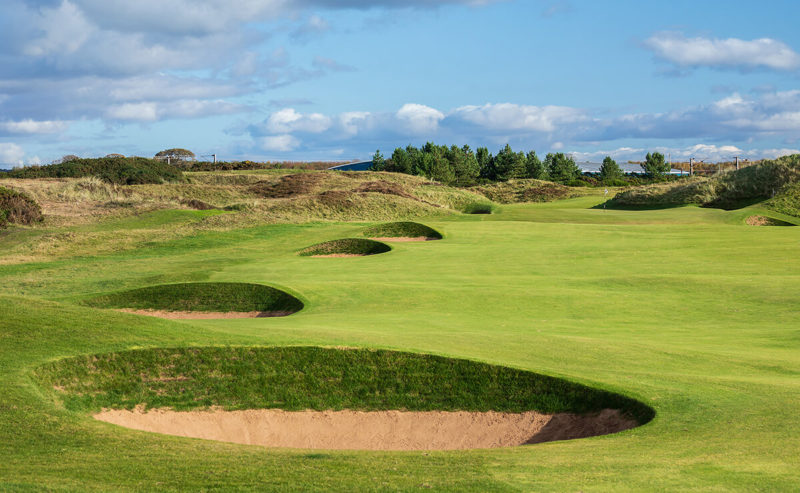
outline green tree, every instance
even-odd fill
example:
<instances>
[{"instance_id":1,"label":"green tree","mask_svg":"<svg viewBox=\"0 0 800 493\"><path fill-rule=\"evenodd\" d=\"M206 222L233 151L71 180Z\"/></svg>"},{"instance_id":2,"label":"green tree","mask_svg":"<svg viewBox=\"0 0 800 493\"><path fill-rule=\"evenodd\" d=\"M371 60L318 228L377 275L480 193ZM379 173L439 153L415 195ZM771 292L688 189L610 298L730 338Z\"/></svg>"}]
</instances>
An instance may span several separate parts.
<instances>
[{"instance_id":1,"label":"green tree","mask_svg":"<svg viewBox=\"0 0 800 493\"><path fill-rule=\"evenodd\" d=\"M372 158L372 163L369 170L378 171L382 171L386 169L386 162L384 157L378 148Z\"/></svg>"},{"instance_id":2,"label":"green tree","mask_svg":"<svg viewBox=\"0 0 800 493\"><path fill-rule=\"evenodd\" d=\"M610 156L606 156L604 159L600 168L599 178L604 182L609 183L617 180L621 180L623 176L623 172L616 162Z\"/></svg>"},{"instance_id":3,"label":"green tree","mask_svg":"<svg viewBox=\"0 0 800 493\"><path fill-rule=\"evenodd\" d=\"M572 157L568 157L563 153L548 153L543 164L547 170L550 180L562 183L568 183L576 179L580 174L580 170Z\"/></svg>"},{"instance_id":4,"label":"green tree","mask_svg":"<svg viewBox=\"0 0 800 493\"><path fill-rule=\"evenodd\" d=\"M526 162L524 153L515 153L509 144L506 144L504 148L499 151L494 160L496 179L505 181L509 179L518 178L523 178L526 174L526 170L525 166Z\"/></svg>"},{"instance_id":5,"label":"green tree","mask_svg":"<svg viewBox=\"0 0 800 493\"><path fill-rule=\"evenodd\" d=\"M186 149L178 148L173 148L160 151L154 155L155 159L165 161L171 162L178 161L194 161L196 157L192 151Z\"/></svg>"},{"instance_id":6,"label":"green tree","mask_svg":"<svg viewBox=\"0 0 800 493\"><path fill-rule=\"evenodd\" d=\"M486 147L479 147L476 151L476 159L478 163L480 171L478 176L489 179L494 180L496 175L493 163L494 159Z\"/></svg>"},{"instance_id":7,"label":"green tree","mask_svg":"<svg viewBox=\"0 0 800 493\"><path fill-rule=\"evenodd\" d=\"M413 167L410 154L404 149L400 148L396 148L393 153L390 160L391 162L391 166L387 165L386 170L389 171L411 174Z\"/></svg>"},{"instance_id":8,"label":"green tree","mask_svg":"<svg viewBox=\"0 0 800 493\"><path fill-rule=\"evenodd\" d=\"M532 150L527 153L525 165L526 169L526 175L528 178L541 179L545 178L545 169L541 161L538 157L535 151Z\"/></svg>"},{"instance_id":9,"label":"green tree","mask_svg":"<svg viewBox=\"0 0 800 493\"><path fill-rule=\"evenodd\" d=\"M658 152L654 152L646 154L645 162L640 165L646 174L650 177L663 177L669 170L669 164L665 162L664 155Z\"/></svg>"}]
</instances>

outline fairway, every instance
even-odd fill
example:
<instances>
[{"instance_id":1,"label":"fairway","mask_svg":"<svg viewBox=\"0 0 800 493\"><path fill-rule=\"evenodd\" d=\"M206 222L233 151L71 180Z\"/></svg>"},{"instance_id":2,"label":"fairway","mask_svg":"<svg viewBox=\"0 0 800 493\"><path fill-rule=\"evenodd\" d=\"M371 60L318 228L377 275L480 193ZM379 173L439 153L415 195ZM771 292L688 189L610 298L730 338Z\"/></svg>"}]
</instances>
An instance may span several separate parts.
<instances>
[{"instance_id":1,"label":"fairway","mask_svg":"<svg viewBox=\"0 0 800 493\"><path fill-rule=\"evenodd\" d=\"M329 490L424 489L474 491L556 490L561 491L794 490L800 478L800 227L747 226L747 217L767 213L755 206L733 211L687 207L630 211L597 208L604 198L597 195L546 203L498 206L491 214L443 214L413 219L441 233L442 241L394 242L379 254L338 258L297 255L303 248L342 238L364 238L364 229L380 223L327 222L252 226L155 241L141 247L98 253L90 248L59 260L0 264L0 490ZM313 346L381 349L456 358L551 376L634 399L654 409L656 417L642 426L611 435L507 448L458 451L339 451L268 448L140 432L93 420L84 405L76 405L51 386L43 385L40 372L66 358L154 348L205 348L222 346ZM268 286L292 295L303 309L284 317L186 320L167 320L116 311L86 302L130 290L188 282L243 283ZM163 225L187 222L187 214L161 214L147 218ZM769 216L796 224L798 219L769 212ZM102 227L125 229L126 221Z\"/></svg>"}]
</instances>

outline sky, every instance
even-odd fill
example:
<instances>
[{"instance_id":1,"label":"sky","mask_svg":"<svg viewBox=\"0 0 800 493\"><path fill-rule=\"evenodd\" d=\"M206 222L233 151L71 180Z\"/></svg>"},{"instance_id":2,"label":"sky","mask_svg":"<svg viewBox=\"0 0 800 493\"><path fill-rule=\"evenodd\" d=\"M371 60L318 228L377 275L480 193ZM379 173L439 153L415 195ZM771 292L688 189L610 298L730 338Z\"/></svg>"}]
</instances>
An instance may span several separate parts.
<instances>
[{"instance_id":1,"label":"sky","mask_svg":"<svg viewBox=\"0 0 800 493\"><path fill-rule=\"evenodd\" d=\"M112 153L147 156L171 147L188 148L205 160L215 153L220 160L367 160L379 148L387 157L394 148L433 142L450 145L487 146L493 152L510 142L514 149L570 153L578 160L640 160L649 151L659 151L675 160L756 159L800 152L800 6L797 0L644 2L637 0L1 0L0 5L0 167L49 163L67 154L94 158Z\"/></svg>"}]
</instances>

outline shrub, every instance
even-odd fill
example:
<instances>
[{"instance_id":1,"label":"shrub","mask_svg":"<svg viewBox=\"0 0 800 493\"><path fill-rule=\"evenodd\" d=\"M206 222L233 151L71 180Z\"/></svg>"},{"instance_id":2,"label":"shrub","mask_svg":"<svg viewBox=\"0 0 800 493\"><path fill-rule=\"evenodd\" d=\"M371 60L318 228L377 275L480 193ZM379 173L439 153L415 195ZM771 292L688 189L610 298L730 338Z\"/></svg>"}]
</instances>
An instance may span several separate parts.
<instances>
[{"instance_id":1,"label":"shrub","mask_svg":"<svg viewBox=\"0 0 800 493\"><path fill-rule=\"evenodd\" d=\"M492 204L486 203L470 203L465 205L461 212L467 214L492 214L494 207Z\"/></svg>"},{"instance_id":2,"label":"shrub","mask_svg":"<svg viewBox=\"0 0 800 493\"><path fill-rule=\"evenodd\" d=\"M182 172L175 167L159 161L139 157L125 158L115 158L77 159L62 163L43 166L34 166L16 169L3 175L10 178L76 178L94 176L112 184L126 185L185 181Z\"/></svg>"},{"instance_id":3,"label":"shrub","mask_svg":"<svg viewBox=\"0 0 800 493\"><path fill-rule=\"evenodd\" d=\"M22 224L29 225L43 220L42 210L38 203L25 193L20 192L6 188L0 186L0 227L4 227L8 223Z\"/></svg>"}]
</instances>

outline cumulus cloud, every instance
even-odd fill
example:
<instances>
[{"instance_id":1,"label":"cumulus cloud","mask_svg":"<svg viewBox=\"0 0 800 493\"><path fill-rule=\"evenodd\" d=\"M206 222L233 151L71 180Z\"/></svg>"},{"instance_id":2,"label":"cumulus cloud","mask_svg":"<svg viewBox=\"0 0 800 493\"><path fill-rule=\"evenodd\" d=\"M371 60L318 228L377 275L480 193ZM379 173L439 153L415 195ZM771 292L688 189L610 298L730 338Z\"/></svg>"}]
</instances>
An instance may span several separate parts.
<instances>
[{"instance_id":1,"label":"cumulus cloud","mask_svg":"<svg viewBox=\"0 0 800 493\"><path fill-rule=\"evenodd\" d=\"M266 130L271 133L285 133L298 132L321 133L331 127L331 119L328 117L319 113L315 113L303 115L292 108L287 108L271 114L266 122Z\"/></svg>"},{"instance_id":2,"label":"cumulus cloud","mask_svg":"<svg viewBox=\"0 0 800 493\"><path fill-rule=\"evenodd\" d=\"M404 104L397 112L396 115L397 120L412 134L421 134L432 133L436 131L440 121L444 119L445 115L438 110L424 105L412 103Z\"/></svg>"},{"instance_id":3,"label":"cumulus cloud","mask_svg":"<svg viewBox=\"0 0 800 493\"><path fill-rule=\"evenodd\" d=\"M177 119L206 117L215 115L236 113L241 111L241 105L231 103L224 101L187 100L179 100L160 103L151 101L145 102L127 103L111 106L106 110L105 117L110 120L136 122L152 122L164 119Z\"/></svg>"},{"instance_id":4,"label":"cumulus cloud","mask_svg":"<svg viewBox=\"0 0 800 493\"><path fill-rule=\"evenodd\" d=\"M653 52L656 57L680 67L706 67L726 69L750 70L760 68L787 71L800 69L800 55L783 42L769 38L750 40L731 38L724 39L696 37L690 38L678 32L664 31L653 35L644 42L644 46Z\"/></svg>"},{"instance_id":5,"label":"cumulus cloud","mask_svg":"<svg viewBox=\"0 0 800 493\"><path fill-rule=\"evenodd\" d=\"M560 125L584 121L588 119L583 110L560 106L546 106L542 107L507 103L499 104L486 104L482 106L463 106L453 111L452 116L477 125L497 130L519 130L539 132L551 132L557 129Z\"/></svg>"},{"instance_id":6,"label":"cumulus cloud","mask_svg":"<svg viewBox=\"0 0 800 493\"><path fill-rule=\"evenodd\" d=\"M23 149L19 145L12 143L4 143L0 142L0 164L11 165L19 165L23 164L23 160L25 153Z\"/></svg>"},{"instance_id":7,"label":"cumulus cloud","mask_svg":"<svg viewBox=\"0 0 800 493\"><path fill-rule=\"evenodd\" d=\"M48 134L61 132L67 128L67 122L61 121L38 121L29 119L18 121L12 121L0 122L0 133L15 134Z\"/></svg>"},{"instance_id":8,"label":"cumulus cloud","mask_svg":"<svg viewBox=\"0 0 800 493\"><path fill-rule=\"evenodd\" d=\"M643 160L647 152L660 152L666 156L670 156L673 161L687 161L692 158L709 162L730 161L736 156L745 159L775 158L786 155L800 153L800 149L785 148L745 149L732 145L696 144L682 147L656 146L646 148L626 147L620 147L615 149L586 152L576 151L568 152L578 161L600 162L607 155L619 161L630 160L638 161Z\"/></svg>"},{"instance_id":9,"label":"cumulus cloud","mask_svg":"<svg viewBox=\"0 0 800 493\"><path fill-rule=\"evenodd\" d=\"M295 150L300 144L300 140L291 135L286 134L284 135L269 136L261 138L261 147L263 150L277 152L287 152Z\"/></svg>"}]
</instances>

